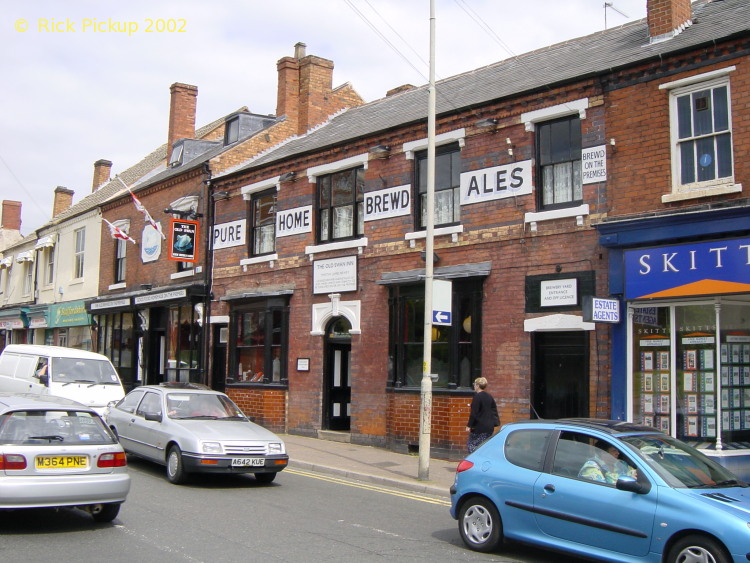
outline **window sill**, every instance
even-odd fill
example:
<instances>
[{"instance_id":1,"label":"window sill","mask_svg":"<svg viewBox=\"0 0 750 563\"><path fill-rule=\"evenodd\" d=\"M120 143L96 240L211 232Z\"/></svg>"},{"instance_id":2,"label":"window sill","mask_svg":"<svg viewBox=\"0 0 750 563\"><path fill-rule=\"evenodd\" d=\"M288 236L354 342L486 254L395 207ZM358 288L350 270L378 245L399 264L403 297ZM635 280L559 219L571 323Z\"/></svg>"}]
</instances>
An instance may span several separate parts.
<instances>
[{"instance_id":1,"label":"window sill","mask_svg":"<svg viewBox=\"0 0 750 563\"><path fill-rule=\"evenodd\" d=\"M124 282L119 282L121 283L116 283L108 286L107 290L113 290L122 289L126 288L126 283Z\"/></svg>"},{"instance_id":2,"label":"window sill","mask_svg":"<svg viewBox=\"0 0 750 563\"><path fill-rule=\"evenodd\" d=\"M361 255L363 248L368 246L368 240L365 236L361 238L312 246L305 247L305 252L309 257L311 261L314 260L314 255L325 252L346 249L357 248Z\"/></svg>"},{"instance_id":3,"label":"window sill","mask_svg":"<svg viewBox=\"0 0 750 563\"><path fill-rule=\"evenodd\" d=\"M169 278L173 280L175 279L179 279L193 276L196 272L196 270L194 269L189 269L191 270L187 270L171 274Z\"/></svg>"},{"instance_id":4,"label":"window sill","mask_svg":"<svg viewBox=\"0 0 750 563\"><path fill-rule=\"evenodd\" d=\"M727 183L725 184L708 186L691 189L687 189L683 188L682 191L677 191L662 196L662 203L668 203L675 202L727 194L738 193L742 191L742 184Z\"/></svg>"},{"instance_id":5,"label":"window sill","mask_svg":"<svg viewBox=\"0 0 750 563\"><path fill-rule=\"evenodd\" d=\"M577 226L583 226L583 217L588 216L590 212L588 203L576 207L564 208L547 211L526 213L524 217L524 224L530 224L531 232L536 232L537 223L547 221L558 219L575 217Z\"/></svg>"},{"instance_id":6,"label":"window sill","mask_svg":"<svg viewBox=\"0 0 750 563\"><path fill-rule=\"evenodd\" d=\"M273 267L275 261L278 260L278 255L275 253L272 254L264 255L245 259L241 259L239 264L244 267L250 265L265 263L269 263L270 267Z\"/></svg>"},{"instance_id":7,"label":"window sill","mask_svg":"<svg viewBox=\"0 0 750 563\"><path fill-rule=\"evenodd\" d=\"M453 243L458 242L458 235L464 232L464 228L463 225L458 225L454 226L435 228L433 232L433 236L445 236L450 235ZM414 232L406 233L404 237L409 243L411 248L415 248L415 240L426 239L426 231L416 231Z\"/></svg>"}]
</instances>

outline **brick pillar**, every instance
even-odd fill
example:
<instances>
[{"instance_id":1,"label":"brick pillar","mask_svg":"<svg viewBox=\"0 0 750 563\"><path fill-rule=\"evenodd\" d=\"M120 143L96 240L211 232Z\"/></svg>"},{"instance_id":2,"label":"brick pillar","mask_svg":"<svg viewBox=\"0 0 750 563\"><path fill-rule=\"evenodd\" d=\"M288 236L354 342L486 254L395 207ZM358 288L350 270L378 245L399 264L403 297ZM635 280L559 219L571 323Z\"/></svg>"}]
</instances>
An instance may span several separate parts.
<instances>
[{"instance_id":1,"label":"brick pillar","mask_svg":"<svg viewBox=\"0 0 750 563\"><path fill-rule=\"evenodd\" d=\"M53 217L55 217L71 207L73 200L74 191L61 186L59 186L54 190Z\"/></svg>"},{"instance_id":2,"label":"brick pillar","mask_svg":"<svg viewBox=\"0 0 750 563\"><path fill-rule=\"evenodd\" d=\"M95 191L104 184L109 181L112 165L112 161L101 159L94 162L94 171L92 187L92 192Z\"/></svg>"},{"instance_id":3,"label":"brick pillar","mask_svg":"<svg viewBox=\"0 0 750 563\"><path fill-rule=\"evenodd\" d=\"M167 152L170 153L174 142L180 139L195 137L195 128L198 87L180 83L173 83L170 88L171 95Z\"/></svg>"}]
</instances>

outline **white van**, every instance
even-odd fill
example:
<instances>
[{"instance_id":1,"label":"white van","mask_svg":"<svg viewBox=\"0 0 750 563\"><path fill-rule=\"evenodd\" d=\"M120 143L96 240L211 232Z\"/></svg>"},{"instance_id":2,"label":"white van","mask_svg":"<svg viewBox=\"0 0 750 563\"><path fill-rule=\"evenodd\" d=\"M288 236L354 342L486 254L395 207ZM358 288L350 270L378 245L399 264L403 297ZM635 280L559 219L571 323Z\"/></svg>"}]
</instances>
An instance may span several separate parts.
<instances>
[{"instance_id":1,"label":"white van","mask_svg":"<svg viewBox=\"0 0 750 563\"><path fill-rule=\"evenodd\" d=\"M56 346L12 344L5 347L0 356L0 391L58 396L70 399L91 407L102 415L110 401L119 401L124 395L124 389L115 368L106 356L91 352L75 349Z\"/></svg>"}]
</instances>

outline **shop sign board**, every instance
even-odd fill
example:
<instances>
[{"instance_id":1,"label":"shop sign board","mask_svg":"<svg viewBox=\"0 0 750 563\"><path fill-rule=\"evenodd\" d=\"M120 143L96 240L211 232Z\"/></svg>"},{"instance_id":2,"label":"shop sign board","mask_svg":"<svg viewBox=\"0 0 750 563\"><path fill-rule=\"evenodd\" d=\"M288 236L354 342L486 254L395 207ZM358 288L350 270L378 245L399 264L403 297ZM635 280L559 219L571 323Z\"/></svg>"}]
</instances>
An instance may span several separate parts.
<instances>
[{"instance_id":1,"label":"shop sign board","mask_svg":"<svg viewBox=\"0 0 750 563\"><path fill-rule=\"evenodd\" d=\"M409 185L403 185L366 193L364 195L364 221L370 221L406 215L411 214L411 189Z\"/></svg>"},{"instance_id":2,"label":"shop sign board","mask_svg":"<svg viewBox=\"0 0 750 563\"><path fill-rule=\"evenodd\" d=\"M200 224L196 221L177 219L172 219L170 225L170 236L169 253L168 257L170 260L186 262L197 262L198 231Z\"/></svg>"},{"instance_id":3,"label":"shop sign board","mask_svg":"<svg viewBox=\"0 0 750 563\"><path fill-rule=\"evenodd\" d=\"M276 216L276 238L312 232L312 206L305 206L286 210L278 210Z\"/></svg>"},{"instance_id":4,"label":"shop sign board","mask_svg":"<svg viewBox=\"0 0 750 563\"><path fill-rule=\"evenodd\" d=\"M57 304L53 304L49 306L49 327L83 326L91 324L89 315L86 310L84 301L75 301Z\"/></svg>"},{"instance_id":5,"label":"shop sign board","mask_svg":"<svg viewBox=\"0 0 750 563\"><path fill-rule=\"evenodd\" d=\"M246 237L246 219L242 219L234 221L215 225L213 229L212 247L214 250L219 249L245 245Z\"/></svg>"},{"instance_id":6,"label":"shop sign board","mask_svg":"<svg viewBox=\"0 0 750 563\"><path fill-rule=\"evenodd\" d=\"M532 191L532 160L527 160L505 165L466 172L460 174L460 205L470 204L522 195L530 195Z\"/></svg>"},{"instance_id":7,"label":"shop sign board","mask_svg":"<svg viewBox=\"0 0 750 563\"><path fill-rule=\"evenodd\" d=\"M678 245L624 251L625 270L625 296L628 300L727 294L750 292L750 237L709 242L697 242Z\"/></svg>"},{"instance_id":8,"label":"shop sign board","mask_svg":"<svg viewBox=\"0 0 750 563\"><path fill-rule=\"evenodd\" d=\"M614 324L619 323L621 319L620 310L620 304L617 299L601 298L589 295L582 298L582 314L584 322L600 322Z\"/></svg>"}]
</instances>

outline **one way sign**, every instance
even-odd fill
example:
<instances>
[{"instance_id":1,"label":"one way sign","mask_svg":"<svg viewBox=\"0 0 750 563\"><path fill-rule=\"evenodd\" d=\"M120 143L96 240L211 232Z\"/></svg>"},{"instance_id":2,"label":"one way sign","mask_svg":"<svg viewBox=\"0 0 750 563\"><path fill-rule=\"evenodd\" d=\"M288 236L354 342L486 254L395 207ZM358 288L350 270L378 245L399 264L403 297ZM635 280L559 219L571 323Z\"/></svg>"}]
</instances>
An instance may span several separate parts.
<instances>
[{"instance_id":1,"label":"one way sign","mask_svg":"<svg viewBox=\"0 0 750 563\"><path fill-rule=\"evenodd\" d=\"M432 315L432 324L439 325L450 326L452 323L452 282L444 280L433 279L433 286Z\"/></svg>"}]
</instances>

